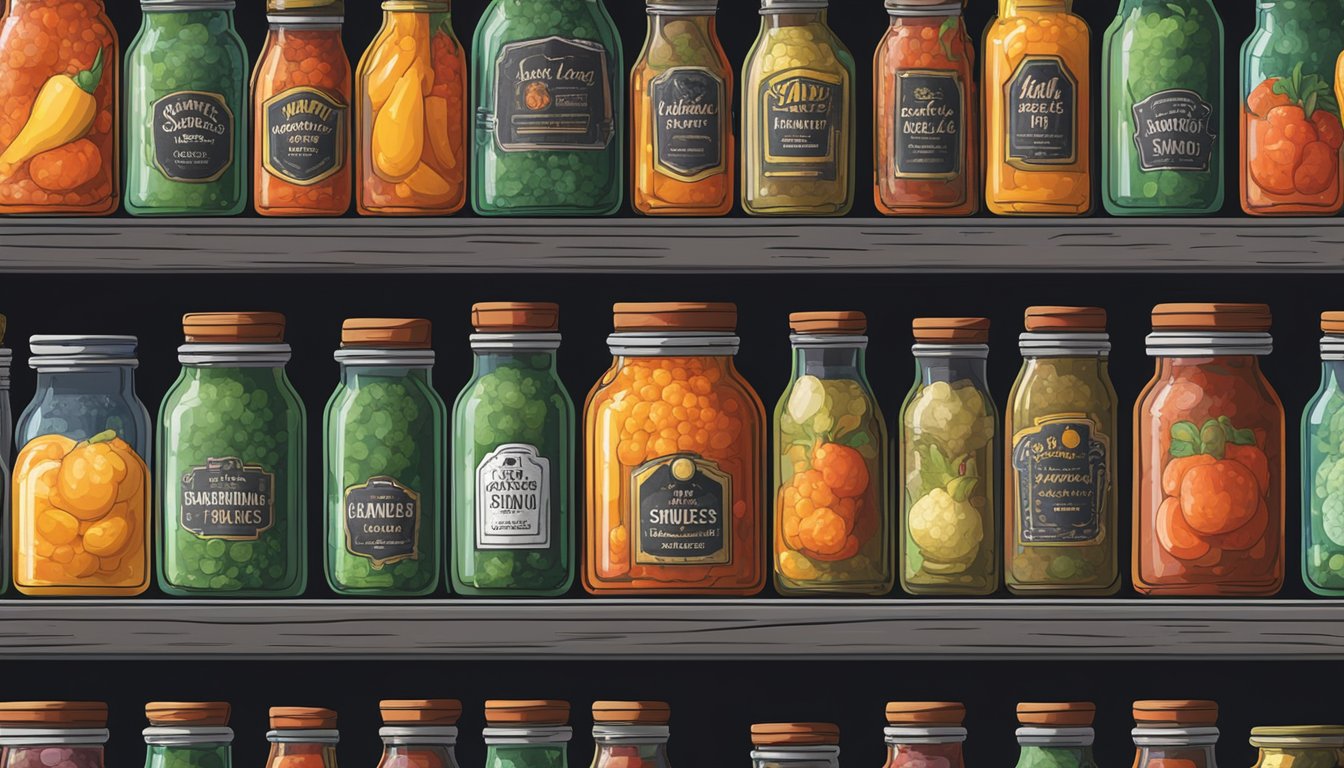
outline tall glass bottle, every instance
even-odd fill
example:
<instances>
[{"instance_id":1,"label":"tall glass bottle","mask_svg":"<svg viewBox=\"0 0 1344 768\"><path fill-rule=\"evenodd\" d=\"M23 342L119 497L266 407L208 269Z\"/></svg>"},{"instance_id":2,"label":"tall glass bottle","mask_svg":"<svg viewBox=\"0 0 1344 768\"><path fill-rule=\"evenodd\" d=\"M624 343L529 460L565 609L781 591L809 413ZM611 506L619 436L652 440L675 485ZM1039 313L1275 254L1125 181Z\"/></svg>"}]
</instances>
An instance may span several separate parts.
<instances>
[{"instance_id":1,"label":"tall glass bottle","mask_svg":"<svg viewBox=\"0 0 1344 768\"><path fill-rule=\"evenodd\" d=\"M230 704L223 702L152 702L145 705L145 712L150 725L143 733L147 748L145 768L231 768L233 732L228 726L231 710Z\"/></svg>"},{"instance_id":2,"label":"tall glass bottle","mask_svg":"<svg viewBox=\"0 0 1344 768\"><path fill-rule=\"evenodd\" d=\"M572 736L572 729L569 725L570 705L565 701L542 700L490 700L485 703L486 726L483 735L487 750L485 768L521 768L535 766L539 768L568 768L568 746Z\"/></svg>"},{"instance_id":3,"label":"tall glass bottle","mask_svg":"<svg viewBox=\"0 0 1344 768\"><path fill-rule=\"evenodd\" d=\"M1344 312L1334 311L1321 314L1321 329L1325 334L1320 343L1322 371L1320 388L1304 410L1301 422L1301 449L1302 573L1306 586L1314 592L1326 596L1344 596L1344 386Z\"/></svg>"},{"instance_id":4,"label":"tall glass bottle","mask_svg":"<svg viewBox=\"0 0 1344 768\"><path fill-rule=\"evenodd\" d=\"M1110 214L1119 216L1208 214L1220 211L1224 198L1223 159L1224 136L1223 25L1212 0L1123 0L1104 38L1102 88L1103 203Z\"/></svg>"},{"instance_id":5,"label":"tall glass bottle","mask_svg":"<svg viewBox=\"0 0 1344 768\"><path fill-rule=\"evenodd\" d=\"M750 215L788 215L843 216L852 208L855 190L855 62L850 52L827 24L828 0L762 0L760 33L746 61L742 81L742 207Z\"/></svg>"}]
</instances>

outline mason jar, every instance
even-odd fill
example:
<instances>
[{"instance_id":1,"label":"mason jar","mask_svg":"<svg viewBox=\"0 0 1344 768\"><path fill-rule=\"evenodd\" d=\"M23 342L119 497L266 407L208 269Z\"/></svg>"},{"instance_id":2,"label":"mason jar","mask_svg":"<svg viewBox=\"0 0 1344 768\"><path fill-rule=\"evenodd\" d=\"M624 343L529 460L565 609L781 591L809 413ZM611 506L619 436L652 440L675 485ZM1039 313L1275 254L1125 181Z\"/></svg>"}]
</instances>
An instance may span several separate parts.
<instances>
[{"instance_id":1,"label":"mason jar","mask_svg":"<svg viewBox=\"0 0 1344 768\"><path fill-rule=\"evenodd\" d=\"M889 702L886 706L887 727L884 732L888 750L886 768L965 768L963 749L968 732L963 726L966 711L964 704L953 702Z\"/></svg>"},{"instance_id":2,"label":"mason jar","mask_svg":"<svg viewBox=\"0 0 1344 768\"><path fill-rule=\"evenodd\" d=\"M151 726L142 731L147 747L145 768L231 768L233 732L228 726L231 709L227 702L163 702L146 704L145 711Z\"/></svg>"},{"instance_id":3,"label":"mason jar","mask_svg":"<svg viewBox=\"0 0 1344 768\"><path fill-rule=\"evenodd\" d=\"M639 702L599 701L592 704L593 736L596 747L592 768L669 768L667 745L669 738L670 706L663 702Z\"/></svg>"},{"instance_id":4,"label":"mason jar","mask_svg":"<svg viewBox=\"0 0 1344 768\"><path fill-rule=\"evenodd\" d=\"M751 754L753 768L839 768L839 726L826 723L771 723L751 725L751 735L754 748Z\"/></svg>"},{"instance_id":5,"label":"mason jar","mask_svg":"<svg viewBox=\"0 0 1344 768\"><path fill-rule=\"evenodd\" d=\"M1018 703L1017 714L1020 725L1016 732L1020 753L1016 768L1036 768L1041 765L1055 768L1098 768L1093 753L1094 732L1091 726L1095 715L1095 705L1089 702L1068 702L1064 703Z\"/></svg>"},{"instance_id":6,"label":"mason jar","mask_svg":"<svg viewBox=\"0 0 1344 768\"><path fill-rule=\"evenodd\" d=\"M1336 768L1344 764L1344 725L1315 725L1311 726L1262 727L1252 728L1250 744L1259 750L1258 758L1254 768Z\"/></svg>"},{"instance_id":7,"label":"mason jar","mask_svg":"<svg viewBox=\"0 0 1344 768\"><path fill-rule=\"evenodd\" d=\"M1324 335L1320 343L1322 376L1319 389L1305 409L1301 421L1301 457L1302 571L1304 582L1313 592L1325 596L1344 596L1344 391L1341 387L1341 377L1344 373L1344 311L1322 313L1321 326Z\"/></svg>"},{"instance_id":8,"label":"mason jar","mask_svg":"<svg viewBox=\"0 0 1344 768\"><path fill-rule=\"evenodd\" d=\"M568 768L568 746L572 736L569 720L570 705L566 702L550 700L492 700L485 703L486 726L483 735L487 750L485 768L516 768L522 766L543 766L547 768Z\"/></svg>"},{"instance_id":9,"label":"mason jar","mask_svg":"<svg viewBox=\"0 0 1344 768\"><path fill-rule=\"evenodd\" d=\"M60 757L59 764L65 768L105 768L105 745L109 738L107 726L108 706L101 702L50 701L0 703L0 768L46 768L53 757Z\"/></svg>"},{"instance_id":10,"label":"mason jar","mask_svg":"<svg viewBox=\"0 0 1344 768\"><path fill-rule=\"evenodd\" d=\"M1135 768L1164 768L1175 765L1185 768L1217 768L1215 748L1219 735L1217 727L1218 707L1215 702L1195 700L1149 700L1134 702L1133 713L1136 723L1132 733L1136 749Z\"/></svg>"},{"instance_id":11,"label":"mason jar","mask_svg":"<svg viewBox=\"0 0 1344 768\"><path fill-rule=\"evenodd\" d=\"M305 707L272 707L269 711L270 731L265 735L271 746L265 768L337 768L336 746L340 739L337 723L337 713L329 709Z\"/></svg>"},{"instance_id":12,"label":"mason jar","mask_svg":"<svg viewBox=\"0 0 1344 768\"><path fill-rule=\"evenodd\" d=\"M462 713L462 703L456 700L383 700L379 704L383 725L378 732L384 748L377 768L458 768L455 747L458 736L457 724Z\"/></svg>"}]
</instances>

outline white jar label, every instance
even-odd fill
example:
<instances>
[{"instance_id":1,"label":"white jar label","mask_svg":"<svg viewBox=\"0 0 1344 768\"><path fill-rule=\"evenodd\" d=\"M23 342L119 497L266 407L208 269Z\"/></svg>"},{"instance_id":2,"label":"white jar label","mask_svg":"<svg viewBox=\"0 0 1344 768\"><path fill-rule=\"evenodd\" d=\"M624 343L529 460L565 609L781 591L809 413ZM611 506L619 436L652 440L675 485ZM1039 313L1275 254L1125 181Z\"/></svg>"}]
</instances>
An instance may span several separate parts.
<instances>
[{"instance_id":1,"label":"white jar label","mask_svg":"<svg viewBox=\"0 0 1344 768\"><path fill-rule=\"evenodd\" d=\"M536 447L524 444L506 444L500 446L483 458L477 467L475 504L477 521L476 548L483 550L520 549L548 549L551 542L550 507L550 461L540 455Z\"/></svg>"}]
</instances>

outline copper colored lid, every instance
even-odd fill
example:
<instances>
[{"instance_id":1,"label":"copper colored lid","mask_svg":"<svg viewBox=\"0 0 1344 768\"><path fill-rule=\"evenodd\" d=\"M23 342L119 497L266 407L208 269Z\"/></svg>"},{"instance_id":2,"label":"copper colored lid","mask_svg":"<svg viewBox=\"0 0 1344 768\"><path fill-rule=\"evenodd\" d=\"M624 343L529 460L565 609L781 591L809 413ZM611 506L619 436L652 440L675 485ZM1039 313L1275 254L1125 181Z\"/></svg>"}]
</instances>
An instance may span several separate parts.
<instances>
[{"instance_id":1,"label":"copper colored lid","mask_svg":"<svg viewBox=\"0 0 1344 768\"><path fill-rule=\"evenodd\" d=\"M279 730L328 730L337 728L337 713L331 709L306 707L272 707L269 711L270 724L271 728Z\"/></svg>"},{"instance_id":2,"label":"copper colored lid","mask_svg":"<svg viewBox=\"0 0 1344 768\"><path fill-rule=\"evenodd\" d=\"M344 321L342 327L342 345L348 347L398 348L413 349L429 349L431 345L431 322L426 319L370 318L351 318Z\"/></svg>"},{"instance_id":3,"label":"copper colored lid","mask_svg":"<svg viewBox=\"0 0 1344 768\"><path fill-rule=\"evenodd\" d=\"M1344 334L1344 311L1328 311L1321 314L1321 329L1324 333L1331 334Z\"/></svg>"},{"instance_id":4,"label":"copper colored lid","mask_svg":"<svg viewBox=\"0 0 1344 768\"><path fill-rule=\"evenodd\" d=\"M729 303L701 302L657 302L653 303L618 303L614 305L614 329L620 331L706 331L731 332L736 329L737 315L736 305Z\"/></svg>"},{"instance_id":5,"label":"copper colored lid","mask_svg":"<svg viewBox=\"0 0 1344 768\"><path fill-rule=\"evenodd\" d=\"M1216 702L1204 700L1140 700L1133 703L1133 715L1136 722L1145 725L1194 726L1211 726L1216 724L1218 716L1218 706Z\"/></svg>"},{"instance_id":6,"label":"copper colored lid","mask_svg":"<svg viewBox=\"0 0 1344 768\"><path fill-rule=\"evenodd\" d=\"M839 744L840 729L838 725L826 723L772 723L751 725L752 743L757 746L831 746Z\"/></svg>"},{"instance_id":7,"label":"copper colored lid","mask_svg":"<svg viewBox=\"0 0 1344 768\"><path fill-rule=\"evenodd\" d=\"M1034 306L1027 309L1025 315L1025 330L1030 331L1085 332L1105 332L1107 327L1107 314L1105 309L1092 307Z\"/></svg>"},{"instance_id":8,"label":"copper colored lid","mask_svg":"<svg viewBox=\"0 0 1344 768\"><path fill-rule=\"evenodd\" d=\"M960 726L964 721L966 710L963 704L955 702L889 702L886 706L886 715L889 725L933 725Z\"/></svg>"},{"instance_id":9,"label":"copper colored lid","mask_svg":"<svg viewBox=\"0 0 1344 768\"><path fill-rule=\"evenodd\" d=\"M152 702L145 705L146 717L152 725L180 725L224 727L228 725L231 709L230 704L226 702Z\"/></svg>"},{"instance_id":10,"label":"copper colored lid","mask_svg":"<svg viewBox=\"0 0 1344 768\"><path fill-rule=\"evenodd\" d=\"M1212 303L1174 303L1157 305L1152 311L1152 327L1158 330L1268 332L1272 325L1272 314L1267 304Z\"/></svg>"},{"instance_id":11,"label":"copper colored lid","mask_svg":"<svg viewBox=\"0 0 1344 768\"><path fill-rule=\"evenodd\" d=\"M540 726L563 726L569 722L570 706L569 702L554 700L489 700L485 706L487 723L491 725L504 724L526 724Z\"/></svg>"},{"instance_id":12,"label":"copper colored lid","mask_svg":"<svg viewBox=\"0 0 1344 768\"><path fill-rule=\"evenodd\" d=\"M423 699L419 700L382 700L379 705L384 724L413 725L438 725L451 726L458 722L462 713L462 704L459 700L445 699Z\"/></svg>"},{"instance_id":13,"label":"copper colored lid","mask_svg":"<svg viewBox=\"0 0 1344 768\"><path fill-rule=\"evenodd\" d=\"M273 312L221 312L217 313L189 313L183 317L183 328L186 341L194 343L282 343L284 339L285 315Z\"/></svg>"},{"instance_id":14,"label":"copper colored lid","mask_svg":"<svg viewBox=\"0 0 1344 768\"><path fill-rule=\"evenodd\" d=\"M597 701L592 705L592 715L594 722L603 723L666 725L670 720L670 705L664 702L652 702Z\"/></svg>"},{"instance_id":15,"label":"copper colored lid","mask_svg":"<svg viewBox=\"0 0 1344 768\"><path fill-rule=\"evenodd\" d=\"M1017 704L1017 714L1019 722L1024 725L1031 725L1073 727L1083 727L1092 725L1095 713L1095 704L1089 702L1033 703L1025 702Z\"/></svg>"},{"instance_id":16,"label":"copper colored lid","mask_svg":"<svg viewBox=\"0 0 1344 768\"><path fill-rule=\"evenodd\" d=\"M868 327L865 314L857 311L816 311L791 313L789 317L790 327L793 332L801 334L865 334Z\"/></svg>"},{"instance_id":17,"label":"copper colored lid","mask_svg":"<svg viewBox=\"0 0 1344 768\"><path fill-rule=\"evenodd\" d=\"M473 327L479 332L554 332L559 330L558 319L559 307L556 303L536 302L488 302L474 304L471 311Z\"/></svg>"},{"instance_id":18,"label":"copper colored lid","mask_svg":"<svg viewBox=\"0 0 1344 768\"><path fill-rule=\"evenodd\" d=\"M966 317L953 317L951 318L916 318L912 325L914 338L917 342L938 343L986 344L989 340L990 320L986 318Z\"/></svg>"},{"instance_id":19,"label":"copper colored lid","mask_svg":"<svg viewBox=\"0 0 1344 768\"><path fill-rule=\"evenodd\" d=\"M102 702L46 701L28 701L24 702L0 702L0 726L35 727L104 728L107 724L108 710L107 704Z\"/></svg>"}]
</instances>

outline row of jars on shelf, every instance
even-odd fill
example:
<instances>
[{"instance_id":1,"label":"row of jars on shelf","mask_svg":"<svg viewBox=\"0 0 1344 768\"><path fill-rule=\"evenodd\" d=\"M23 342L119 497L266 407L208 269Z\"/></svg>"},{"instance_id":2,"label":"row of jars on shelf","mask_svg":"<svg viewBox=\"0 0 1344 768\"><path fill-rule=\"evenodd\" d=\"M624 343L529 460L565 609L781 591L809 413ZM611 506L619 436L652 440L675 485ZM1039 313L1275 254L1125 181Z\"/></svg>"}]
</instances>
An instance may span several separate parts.
<instances>
[{"instance_id":1,"label":"row of jars on shelf","mask_svg":"<svg viewBox=\"0 0 1344 768\"><path fill-rule=\"evenodd\" d=\"M108 706L94 702L0 702L0 764L5 768L103 768ZM552 700L486 701L485 768L565 768L569 763L570 703ZM1141 700L1133 703L1135 768L1216 768L1217 703L1197 700ZM230 705L222 702L162 702L146 704L146 767L230 768L234 733L229 727ZM384 750L378 768L459 768L455 754L462 704L455 700L383 700L380 704ZM886 705L887 768L964 768L965 706L954 702L891 702ZM669 768L670 711L666 702L600 701L592 704L594 768ZM1017 704L1019 755L1016 768L1097 768L1093 753L1095 705L1089 702L1037 703ZM266 768L337 768L337 713L326 708L276 707L269 710L271 748ZM763 723L750 726L754 768L839 768L840 727L829 723ZM1344 764L1344 726L1253 727L1250 742L1261 751L1255 768L1336 768Z\"/></svg>"},{"instance_id":2,"label":"row of jars on shelf","mask_svg":"<svg viewBox=\"0 0 1344 768\"><path fill-rule=\"evenodd\" d=\"M866 373L866 318L856 311L791 314L794 373L774 412L771 446L761 400L732 364L739 345L734 305L709 303L616 304L611 365L588 395L584 411L583 584L593 594L756 594L765 587L767 516L773 515L773 581L782 594L887 594L896 578L909 594L985 595L1005 583L1018 594L1111 594L1120 587L1116 394L1109 378L1105 311L1078 307L1030 307L1019 343L1025 361L1002 420L985 381L990 322L979 317L914 320L916 379L898 417L901 493L891 480L889 432ZM137 594L149 587L151 519L158 530L158 586L173 595L297 596L306 589L306 458L304 405L285 374L284 317L274 313L187 314L180 375L158 410L155 472L149 472L151 422L134 391L135 337L34 336L29 364L38 371L37 394L18 422L12 488L12 579L23 594ZM545 303L486 303L472 308L474 373L449 413L431 383L430 325L426 320L352 319L342 330L341 381L324 410L323 510L326 576L335 592L355 595L424 595L439 586L444 538L451 538L451 589L463 595L559 595L569 590L576 568L575 409L556 371L558 308ZM1156 306L1148 349L1157 371L1136 405L1133 585L1142 594L1272 595L1282 587L1285 567L1285 410L1257 364L1272 348L1269 307L1243 304L1169 304ZM1325 314L1323 387L1303 417L1303 575L1311 590L1344 595L1344 313Z\"/></svg>"},{"instance_id":3,"label":"row of jars on shelf","mask_svg":"<svg viewBox=\"0 0 1344 768\"><path fill-rule=\"evenodd\" d=\"M470 117L465 56L450 24L448 0L386 0L383 24L353 75L341 41L342 0L267 0L271 30L248 85L248 53L233 28L231 0L142 0L145 23L125 56L124 168L118 43L100 0L12 0L0 46L0 213L115 213L124 180L125 209L135 215L232 215L243 210L251 171L256 211L275 216L341 215L352 205L365 215L449 215L470 198L483 215L608 215L621 207L628 154L632 206L644 214L721 216L733 207L736 152L732 115L734 76L715 29L716 0L650 0L648 38L630 78L630 151L626 153L623 62L620 36L600 0L493 0L476 30ZM971 215L981 206L1003 215L1082 215L1093 210L1091 34L1068 0L999 0L999 15L985 32L981 104L972 43L957 1L885 0L892 21L875 57L875 204L889 215ZM1223 30L1212 0L1122 0L1104 44L1101 101L1103 203L1115 215L1187 215L1219 212L1224 197ZM741 208L754 215L844 215L855 201L855 58L826 24L827 0L763 0L761 30L742 72ZM1332 0L1259 3L1257 28L1242 50L1241 206L1249 214L1332 215L1344 208L1344 128L1333 84L1344 41L1344 8Z\"/></svg>"}]
</instances>

